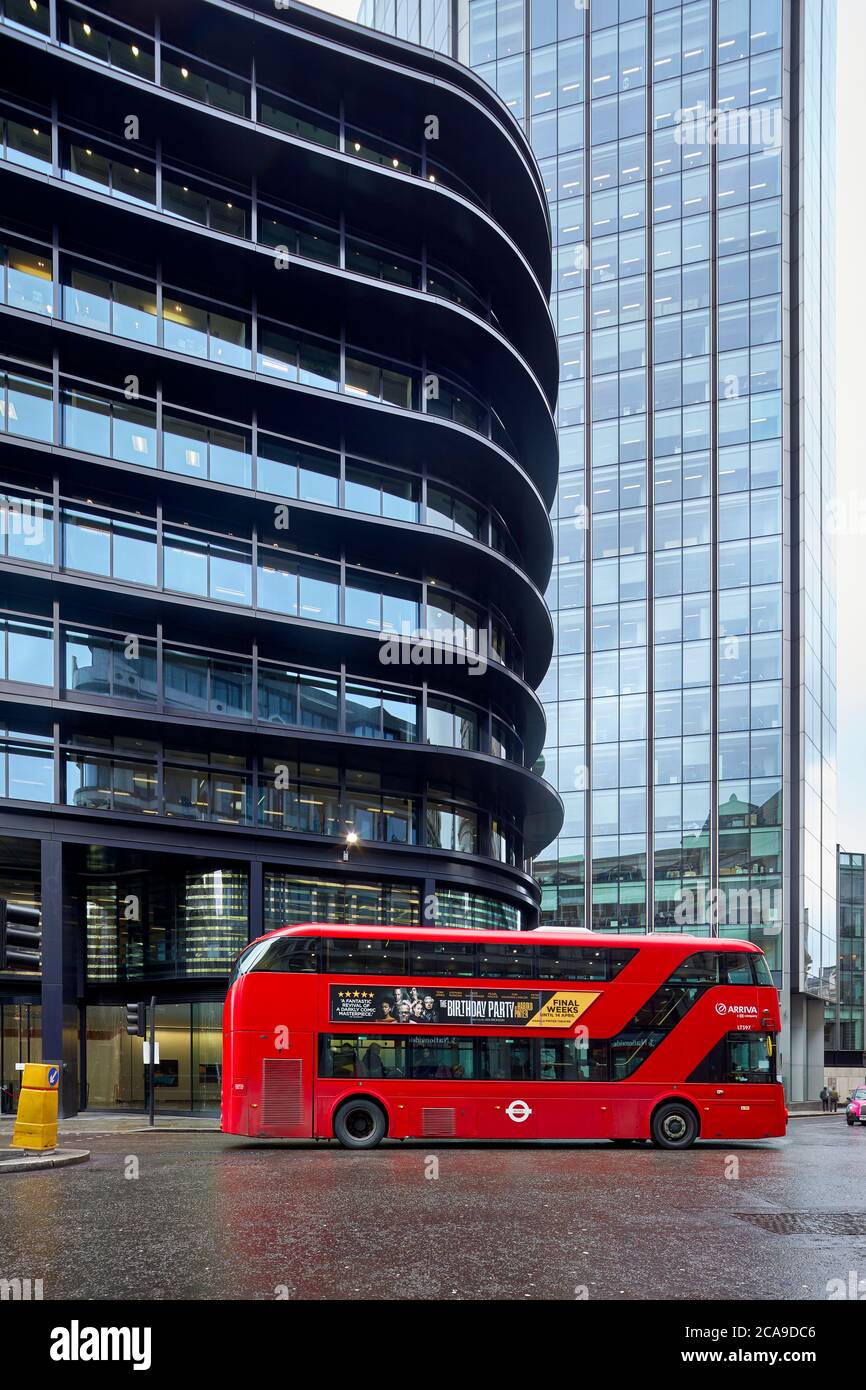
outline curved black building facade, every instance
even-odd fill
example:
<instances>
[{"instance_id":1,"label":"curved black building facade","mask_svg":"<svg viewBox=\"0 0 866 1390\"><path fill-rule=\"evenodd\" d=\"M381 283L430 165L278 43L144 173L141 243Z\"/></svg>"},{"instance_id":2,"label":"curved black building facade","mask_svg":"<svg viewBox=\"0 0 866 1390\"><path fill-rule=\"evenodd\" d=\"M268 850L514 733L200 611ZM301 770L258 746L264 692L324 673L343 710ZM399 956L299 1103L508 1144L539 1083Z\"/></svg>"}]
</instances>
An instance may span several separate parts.
<instances>
[{"instance_id":1,"label":"curved black building facade","mask_svg":"<svg viewBox=\"0 0 866 1390\"><path fill-rule=\"evenodd\" d=\"M122 1029L122 1003L156 994L163 1057L159 1104L208 1109L216 1096L219 1008L229 961L251 934L294 919L533 926L539 903L528 862L559 832L559 797L531 770L544 742L544 715L535 692L552 656L552 625L543 597L553 556L549 512L556 485L557 346L548 308L552 243L543 186L524 135L486 84L443 57L394 43L304 7L189 0L164 6L120 0L107 11L59 0L0 3L2 246L2 611L0 615L0 897L43 904L43 975L0 974L4 1081L26 1049L66 1061L65 1106L138 1105L142 1098L136 1043Z\"/></svg>"}]
</instances>

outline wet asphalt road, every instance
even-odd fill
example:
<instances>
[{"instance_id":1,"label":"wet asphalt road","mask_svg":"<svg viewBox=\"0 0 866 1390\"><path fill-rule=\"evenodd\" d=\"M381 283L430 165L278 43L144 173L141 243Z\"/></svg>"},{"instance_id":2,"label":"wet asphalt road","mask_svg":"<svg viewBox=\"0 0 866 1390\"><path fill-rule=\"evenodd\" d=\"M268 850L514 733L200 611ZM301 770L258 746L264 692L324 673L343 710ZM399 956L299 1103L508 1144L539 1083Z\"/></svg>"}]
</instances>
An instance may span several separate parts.
<instances>
[{"instance_id":1,"label":"wet asphalt road","mask_svg":"<svg viewBox=\"0 0 866 1390\"><path fill-rule=\"evenodd\" d=\"M43 1277L45 1298L173 1299L292 1298L407 1299L692 1298L827 1299L827 1282L857 1272L866 1293L866 1131L839 1118L795 1120L787 1139L749 1145L705 1145L681 1154L601 1144L446 1146L407 1143L351 1153L330 1145L256 1144L214 1133L94 1134L67 1142L91 1148L89 1165L0 1178L0 1277ZM784 1234L758 1227L737 1213L818 1215L833 1212L836 1233Z\"/></svg>"}]
</instances>

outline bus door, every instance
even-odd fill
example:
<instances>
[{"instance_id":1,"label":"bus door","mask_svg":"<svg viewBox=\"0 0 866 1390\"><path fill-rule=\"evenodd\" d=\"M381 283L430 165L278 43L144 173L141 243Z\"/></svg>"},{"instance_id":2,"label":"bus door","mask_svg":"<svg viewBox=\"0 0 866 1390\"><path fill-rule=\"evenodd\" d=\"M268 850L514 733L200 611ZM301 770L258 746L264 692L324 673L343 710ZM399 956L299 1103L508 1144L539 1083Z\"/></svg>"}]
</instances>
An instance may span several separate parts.
<instances>
[{"instance_id":1,"label":"bus door","mask_svg":"<svg viewBox=\"0 0 866 1390\"><path fill-rule=\"evenodd\" d=\"M261 1055L258 1100L251 1096L250 1115L250 1133L267 1137L312 1138L313 1123L314 1036L310 1033L292 1032L277 1041L286 1043L278 1051L271 1042L267 1055Z\"/></svg>"},{"instance_id":2,"label":"bus door","mask_svg":"<svg viewBox=\"0 0 866 1390\"><path fill-rule=\"evenodd\" d=\"M531 1139L540 1133L536 1095L539 1088L532 1083L531 1041L526 1038L487 1037L479 1040L480 1085L475 1096L476 1128L479 1138Z\"/></svg>"},{"instance_id":3,"label":"bus door","mask_svg":"<svg viewBox=\"0 0 866 1390\"><path fill-rule=\"evenodd\" d=\"M606 1049L603 1043L545 1036L541 1038L538 1053L539 1080L544 1084L538 1087L538 1112L539 1134L552 1139L606 1138L611 1132L613 1102L608 1095Z\"/></svg>"}]
</instances>

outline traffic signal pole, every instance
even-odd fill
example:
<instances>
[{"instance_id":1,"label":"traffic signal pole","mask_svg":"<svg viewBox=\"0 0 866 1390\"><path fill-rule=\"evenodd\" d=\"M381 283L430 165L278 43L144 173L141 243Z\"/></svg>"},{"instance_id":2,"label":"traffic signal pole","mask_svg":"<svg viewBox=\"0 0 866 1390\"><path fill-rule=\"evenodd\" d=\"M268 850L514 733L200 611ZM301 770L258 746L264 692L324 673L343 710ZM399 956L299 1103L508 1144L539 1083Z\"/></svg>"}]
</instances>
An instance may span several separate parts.
<instances>
[{"instance_id":1,"label":"traffic signal pole","mask_svg":"<svg viewBox=\"0 0 866 1390\"><path fill-rule=\"evenodd\" d=\"M149 1057L150 1075L149 1098L149 1124L152 1128L155 1124L155 1059L156 1037L156 998L152 996L150 1007L150 1044Z\"/></svg>"}]
</instances>

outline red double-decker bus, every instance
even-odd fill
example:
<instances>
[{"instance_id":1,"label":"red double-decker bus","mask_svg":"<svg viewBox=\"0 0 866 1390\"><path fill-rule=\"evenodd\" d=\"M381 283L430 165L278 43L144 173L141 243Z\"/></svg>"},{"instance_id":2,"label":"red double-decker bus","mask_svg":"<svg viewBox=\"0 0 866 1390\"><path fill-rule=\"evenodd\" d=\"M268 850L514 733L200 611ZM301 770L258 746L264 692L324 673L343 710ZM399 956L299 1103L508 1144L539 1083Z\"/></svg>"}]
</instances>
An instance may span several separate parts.
<instances>
[{"instance_id":1,"label":"red double-decker bus","mask_svg":"<svg viewBox=\"0 0 866 1390\"><path fill-rule=\"evenodd\" d=\"M335 1138L346 1147L367 1148L389 1139L606 1139L684 1149L698 1139L762 1139L785 1134L787 1114L776 1070L776 1040L780 1027L779 1001L765 958L752 942L687 936L612 936L577 930L539 930L527 933L309 925L280 929L254 941L236 960L224 1009L222 1129L229 1134L275 1138Z\"/></svg>"}]
</instances>

